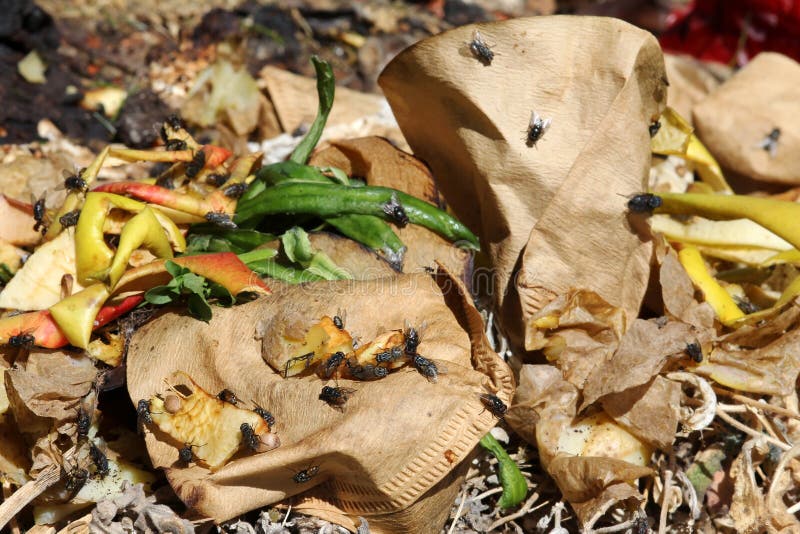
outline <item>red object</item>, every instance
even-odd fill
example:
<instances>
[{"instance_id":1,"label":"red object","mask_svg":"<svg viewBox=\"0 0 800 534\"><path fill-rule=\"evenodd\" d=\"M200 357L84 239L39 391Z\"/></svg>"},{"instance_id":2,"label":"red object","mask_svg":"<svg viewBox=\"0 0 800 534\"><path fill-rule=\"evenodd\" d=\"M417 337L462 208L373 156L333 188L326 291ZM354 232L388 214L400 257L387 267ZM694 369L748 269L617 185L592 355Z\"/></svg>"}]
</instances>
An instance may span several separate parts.
<instances>
[{"instance_id":1,"label":"red object","mask_svg":"<svg viewBox=\"0 0 800 534\"><path fill-rule=\"evenodd\" d=\"M7 343L10 337L21 334L29 334L34 337L36 346L47 348L59 348L65 346L69 343L52 317L49 310L41 310L7 317L0 319L0 343ZM94 329L104 325L129 311L140 303L144 299L143 295L134 295L126 298L116 305L109 305L102 307L94 322Z\"/></svg>"},{"instance_id":2,"label":"red object","mask_svg":"<svg viewBox=\"0 0 800 534\"><path fill-rule=\"evenodd\" d=\"M800 0L696 0L687 7L675 10L668 17L666 31L660 36L660 42L665 51L687 53L703 60L719 62L741 67L760 52L769 51L779 52L800 61Z\"/></svg>"}]
</instances>

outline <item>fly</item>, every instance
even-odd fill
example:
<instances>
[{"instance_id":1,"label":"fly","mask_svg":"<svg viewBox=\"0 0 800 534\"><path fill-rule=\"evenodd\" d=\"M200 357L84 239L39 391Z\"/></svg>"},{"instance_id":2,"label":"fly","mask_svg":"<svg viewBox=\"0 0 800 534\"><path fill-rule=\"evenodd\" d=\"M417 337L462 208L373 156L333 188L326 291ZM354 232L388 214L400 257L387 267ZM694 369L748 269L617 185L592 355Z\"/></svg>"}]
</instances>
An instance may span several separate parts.
<instances>
[{"instance_id":1,"label":"fly","mask_svg":"<svg viewBox=\"0 0 800 534\"><path fill-rule=\"evenodd\" d=\"M545 119L539 116L537 112L533 111L530 120L526 136L526 144L530 147L535 147L537 143L544 135L549 128L552 122L552 118Z\"/></svg>"},{"instance_id":2,"label":"fly","mask_svg":"<svg viewBox=\"0 0 800 534\"><path fill-rule=\"evenodd\" d=\"M490 65L494 57L494 53L484 40L478 30L474 30L472 39L468 44L470 50L475 57L482 63L487 66Z\"/></svg>"}]
</instances>

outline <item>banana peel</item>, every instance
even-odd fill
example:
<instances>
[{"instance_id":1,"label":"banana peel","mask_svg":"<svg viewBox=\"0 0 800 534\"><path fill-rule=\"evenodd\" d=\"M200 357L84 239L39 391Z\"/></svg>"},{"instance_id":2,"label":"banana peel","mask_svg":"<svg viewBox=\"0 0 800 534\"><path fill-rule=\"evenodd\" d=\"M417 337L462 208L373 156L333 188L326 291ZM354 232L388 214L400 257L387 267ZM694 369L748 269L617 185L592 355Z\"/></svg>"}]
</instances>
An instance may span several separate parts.
<instances>
[{"instance_id":1,"label":"banana peel","mask_svg":"<svg viewBox=\"0 0 800 534\"><path fill-rule=\"evenodd\" d=\"M660 117L661 126L651 141L651 150L655 153L665 155L677 155L695 164L701 179L715 191L731 193L732 189L726 181L719 165L695 134L693 127L672 108L667 107Z\"/></svg>"},{"instance_id":2,"label":"banana peel","mask_svg":"<svg viewBox=\"0 0 800 534\"><path fill-rule=\"evenodd\" d=\"M86 199L76 228L75 241L76 250L75 255L77 279L82 285L88 285L94 281L106 281L116 253L105 244L104 236L106 221L112 208L117 208L134 213L138 213L148 208L146 204L120 195L102 192L91 192L86 195ZM177 251L185 250L185 240L180 230L170 218L151 209L151 216L145 216L144 220L150 221L150 226L136 223L137 232L143 232L147 235L160 231ZM153 225L153 219L157 224Z\"/></svg>"},{"instance_id":3,"label":"banana peel","mask_svg":"<svg viewBox=\"0 0 800 534\"><path fill-rule=\"evenodd\" d=\"M713 247L734 247L753 248L777 252L793 249L792 245L777 235L752 221L747 219L723 220L712 220L697 216L691 217L686 221L682 221L665 214L654 214L649 220L651 229L666 236L670 241Z\"/></svg>"},{"instance_id":4,"label":"banana peel","mask_svg":"<svg viewBox=\"0 0 800 534\"><path fill-rule=\"evenodd\" d=\"M50 313L64 335L73 346L86 349L89 343L96 316L110 295L109 289L102 283L96 283L73 295L62 300L50 308Z\"/></svg>"},{"instance_id":5,"label":"banana peel","mask_svg":"<svg viewBox=\"0 0 800 534\"><path fill-rule=\"evenodd\" d=\"M75 263L75 234L73 230L69 230L58 235L54 240L44 243L33 253L0 293L0 308L30 311L46 309L58 302L62 298L61 289L61 279L65 274L76 278ZM76 281L73 285L73 291L80 291L84 287Z\"/></svg>"},{"instance_id":6,"label":"banana peel","mask_svg":"<svg viewBox=\"0 0 800 534\"><path fill-rule=\"evenodd\" d=\"M791 202L767 198L739 195L684 193L657 193L663 204L653 212L677 215L696 215L713 220L725 220L748 219L768 230L783 239L795 248L800 248L800 227L797 223L800 218L800 203Z\"/></svg>"},{"instance_id":7,"label":"banana peel","mask_svg":"<svg viewBox=\"0 0 800 534\"><path fill-rule=\"evenodd\" d=\"M121 233L118 247L108 272L109 285L113 288L124 273L132 253L143 246L158 258L173 258L172 246L153 210L146 207L125 224Z\"/></svg>"},{"instance_id":8,"label":"banana peel","mask_svg":"<svg viewBox=\"0 0 800 534\"><path fill-rule=\"evenodd\" d=\"M60 222L60 217L80 207L83 201L84 194L80 192L70 192L50 224L44 238L45 241L50 241L60 234L64 227ZM81 173L81 177L89 187L95 181L100 171L110 152L110 147L106 146L98 155L89 166Z\"/></svg>"},{"instance_id":9,"label":"banana peel","mask_svg":"<svg viewBox=\"0 0 800 534\"><path fill-rule=\"evenodd\" d=\"M705 299L714 310L720 322L727 326L732 326L739 320L745 316L732 297L708 271L702 256L697 248L692 246L686 246L678 252L678 258L694 284L703 292Z\"/></svg>"}]
</instances>

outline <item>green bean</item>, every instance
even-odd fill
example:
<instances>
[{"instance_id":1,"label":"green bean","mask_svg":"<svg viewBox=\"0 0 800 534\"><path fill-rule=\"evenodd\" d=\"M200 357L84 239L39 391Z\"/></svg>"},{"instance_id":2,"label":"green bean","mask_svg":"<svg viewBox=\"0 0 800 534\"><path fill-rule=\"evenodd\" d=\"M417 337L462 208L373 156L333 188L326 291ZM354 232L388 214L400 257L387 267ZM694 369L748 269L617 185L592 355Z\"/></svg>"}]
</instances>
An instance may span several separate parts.
<instances>
[{"instance_id":1,"label":"green bean","mask_svg":"<svg viewBox=\"0 0 800 534\"><path fill-rule=\"evenodd\" d=\"M299 183L288 183L267 188L255 197L246 202L239 202L235 223L244 223L261 215L281 213L304 213L324 217L352 214L372 215L387 218L383 208L395 194L405 210L410 222L423 226L453 241L463 241L472 249L479 249L477 237L463 224L445 212L415 197L389 188L372 186L358 187L349 187L333 184Z\"/></svg>"},{"instance_id":2,"label":"green bean","mask_svg":"<svg viewBox=\"0 0 800 534\"><path fill-rule=\"evenodd\" d=\"M192 225L188 238L193 247L192 251L232 251L236 253L246 252L277 238L273 235L249 229L237 229L233 230L220 227L216 225L203 223Z\"/></svg>"},{"instance_id":3,"label":"green bean","mask_svg":"<svg viewBox=\"0 0 800 534\"><path fill-rule=\"evenodd\" d=\"M383 256L396 271L401 272L406 247L387 223L376 216L348 214L335 217L326 217L325 221L344 235L370 248Z\"/></svg>"},{"instance_id":4,"label":"green bean","mask_svg":"<svg viewBox=\"0 0 800 534\"><path fill-rule=\"evenodd\" d=\"M523 501L527 494L527 482L520 472L519 468L500 444L489 432L478 442L493 454L498 461L498 478L503 488L503 492L501 498L498 503L501 508L509 508L515 506Z\"/></svg>"}]
</instances>

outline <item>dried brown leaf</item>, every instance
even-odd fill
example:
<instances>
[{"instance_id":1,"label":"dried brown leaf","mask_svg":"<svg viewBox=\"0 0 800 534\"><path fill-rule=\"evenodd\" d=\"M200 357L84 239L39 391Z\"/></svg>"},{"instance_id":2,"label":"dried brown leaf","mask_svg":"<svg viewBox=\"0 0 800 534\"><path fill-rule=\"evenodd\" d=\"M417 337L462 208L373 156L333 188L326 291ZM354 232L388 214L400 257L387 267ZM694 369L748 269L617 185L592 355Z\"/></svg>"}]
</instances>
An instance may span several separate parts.
<instances>
[{"instance_id":1,"label":"dried brown leaf","mask_svg":"<svg viewBox=\"0 0 800 534\"><path fill-rule=\"evenodd\" d=\"M671 356L682 354L687 344L695 341L697 332L693 327L687 324L671 321L663 324L656 320L646 320L636 319L625 333L616 351L606 361L598 362L594 371L588 378L583 389L583 399L581 410L593 403L599 398L612 393L618 393L649 382L660 373Z\"/></svg>"},{"instance_id":2,"label":"dried brown leaf","mask_svg":"<svg viewBox=\"0 0 800 534\"><path fill-rule=\"evenodd\" d=\"M650 165L650 138L644 125L658 117L667 101L662 53L652 35L620 21L606 18L554 16L518 19L480 25L483 40L493 43L496 54L491 69L478 62L466 46L476 26L465 26L438 35L405 50L382 72L379 82L414 153L428 163L455 213L477 233L497 273L494 296L502 328L516 346L523 346L524 327L530 317L554 297L572 287L589 288L632 315L638 312L648 279L651 245L632 231L619 196L642 190ZM526 145L526 131L533 111L554 121L536 147ZM589 72L604 72L601 83L584 75ZM522 79L537 80L534 84L518 82Z\"/></svg>"},{"instance_id":3,"label":"dried brown leaf","mask_svg":"<svg viewBox=\"0 0 800 534\"><path fill-rule=\"evenodd\" d=\"M632 387L618 393L612 393L601 398L600 403L606 413L638 438L662 450L668 449L673 443L679 419L677 409L680 404L681 392L680 384L656 375L652 382Z\"/></svg>"},{"instance_id":4,"label":"dried brown leaf","mask_svg":"<svg viewBox=\"0 0 800 534\"><path fill-rule=\"evenodd\" d=\"M605 511L613 504L630 500L639 504L644 498L633 484L639 478L653 475L652 469L627 463L623 461L610 458L595 457L559 456L550 461L549 472L556 482L564 497L573 507L582 523L586 522L597 514Z\"/></svg>"},{"instance_id":5,"label":"dried brown leaf","mask_svg":"<svg viewBox=\"0 0 800 534\"><path fill-rule=\"evenodd\" d=\"M755 478L755 468L761 461L768 451L766 441L752 439L745 442L740 453L736 458L729 469L729 473L734 482L734 492L729 513L734 522L737 532L744 533L750 533L763 532L766 518L764 514L766 510L764 496L760 486Z\"/></svg>"},{"instance_id":6,"label":"dried brown leaf","mask_svg":"<svg viewBox=\"0 0 800 534\"><path fill-rule=\"evenodd\" d=\"M508 367L489 349L480 317L464 287L455 279L441 274L437 276L411 275L367 281L322 282L284 288L269 296L232 309L216 309L210 325L169 313L137 330L128 353L128 386L132 399L149 398L161 388L161 380L176 371L185 371L210 392L230 388L247 408L256 403L273 413L282 446L266 454L238 456L212 474L200 466L174 468L175 449L150 433L146 439L153 465L164 468L175 491L191 508L220 521L317 487L316 493L346 513L365 515L401 510L412 504L454 469L443 453L450 448L459 458L466 458L479 439L497 422L480 401L479 394L491 390L507 402L514 388ZM264 363L262 340L280 333L268 327L274 317L284 317L288 325L295 321L302 337L306 318L317 322L322 315L335 315L339 309L346 313L346 328L367 342L385 330L402 329L406 320L417 326L427 321L418 351L448 370L433 384L412 367L396 370L380 381L359 382L339 379L340 386L356 389L342 413L318 399L322 385L335 385L312 374L286 378ZM293 474L316 465L320 471L307 485L293 482Z\"/></svg>"},{"instance_id":7,"label":"dried brown leaf","mask_svg":"<svg viewBox=\"0 0 800 534\"><path fill-rule=\"evenodd\" d=\"M723 167L756 180L797 185L800 181L800 160L796 157L800 144L800 124L788 118L800 115L800 101L796 97L796 88L800 82L800 64L783 54L766 52L761 53L706 98L693 107L693 114L699 137ZM764 140L776 126L781 131L773 156L762 147Z\"/></svg>"}]
</instances>

